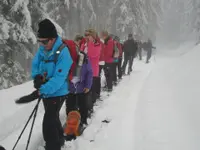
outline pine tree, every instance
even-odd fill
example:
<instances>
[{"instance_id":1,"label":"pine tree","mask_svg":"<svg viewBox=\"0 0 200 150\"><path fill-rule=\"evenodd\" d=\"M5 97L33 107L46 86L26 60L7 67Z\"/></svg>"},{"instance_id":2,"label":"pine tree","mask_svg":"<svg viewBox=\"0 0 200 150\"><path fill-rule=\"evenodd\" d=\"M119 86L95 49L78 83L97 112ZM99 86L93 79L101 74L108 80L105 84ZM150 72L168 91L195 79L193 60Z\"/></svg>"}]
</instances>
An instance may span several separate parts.
<instances>
[{"instance_id":1,"label":"pine tree","mask_svg":"<svg viewBox=\"0 0 200 150\"><path fill-rule=\"evenodd\" d=\"M30 80L31 61L38 47L36 42L37 38L38 22L45 18L49 18L55 25L58 31L59 35L72 40L77 33L83 34L86 28L94 28L99 32L104 29L125 39L128 33L133 33L137 38L144 39L148 37L155 37L156 31L159 27L159 14L163 14L160 9L161 2L157 0L152 1L146 0L75 0L72 1L68 0L20 0L1 0L0 3L0 58L0 89L10 87L24 82Z\"/></svg>"}]
</instances>

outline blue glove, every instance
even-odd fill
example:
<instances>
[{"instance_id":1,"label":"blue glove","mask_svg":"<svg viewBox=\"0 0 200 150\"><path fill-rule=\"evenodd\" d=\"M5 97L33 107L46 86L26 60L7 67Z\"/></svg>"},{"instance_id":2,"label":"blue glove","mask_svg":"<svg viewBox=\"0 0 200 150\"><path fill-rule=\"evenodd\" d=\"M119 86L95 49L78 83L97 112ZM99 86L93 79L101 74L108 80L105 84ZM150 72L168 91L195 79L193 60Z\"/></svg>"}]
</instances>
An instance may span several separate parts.
<instances>
[{"instance_id":1,"label":"blue glove","mask_svg":"<svg viewBox=\"0 0 200 150\"><path fill-rule=\"evenodd\" d=\"M114 62L117 63L118 61L117 57L116 59L115 57Z\"/></svg>"}]
</instances>

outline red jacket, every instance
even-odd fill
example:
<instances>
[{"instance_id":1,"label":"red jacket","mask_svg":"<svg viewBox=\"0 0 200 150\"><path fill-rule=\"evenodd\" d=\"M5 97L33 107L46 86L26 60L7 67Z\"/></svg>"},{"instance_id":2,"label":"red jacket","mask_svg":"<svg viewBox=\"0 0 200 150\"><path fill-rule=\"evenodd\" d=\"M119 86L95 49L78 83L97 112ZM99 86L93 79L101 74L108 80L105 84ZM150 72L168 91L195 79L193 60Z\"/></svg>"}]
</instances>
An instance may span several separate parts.
<instances>
[{"instance_id":1,"label":"red jacket","mask_svg":"<svg viewBox=\"0 0 200 150\"><path fill-rule=\"evenodd\" d=\"M111 37L108 39L109 40L105 42L103 48L104 54L104 58L106 63L112 63L113 61L113 56L114 48L114 44L115 44L112 38Z\"/></svg>"},{"instance_id":2,"label":"red jacket","mask_svg":"<svg viewBox=\"0 0 200 150\"><path fill-rule=\"evenodd\" d=\"M84 38L83 38L80 43L79 47L80 47L86 43L86 39Z\"/></svg>"}]
</instances>

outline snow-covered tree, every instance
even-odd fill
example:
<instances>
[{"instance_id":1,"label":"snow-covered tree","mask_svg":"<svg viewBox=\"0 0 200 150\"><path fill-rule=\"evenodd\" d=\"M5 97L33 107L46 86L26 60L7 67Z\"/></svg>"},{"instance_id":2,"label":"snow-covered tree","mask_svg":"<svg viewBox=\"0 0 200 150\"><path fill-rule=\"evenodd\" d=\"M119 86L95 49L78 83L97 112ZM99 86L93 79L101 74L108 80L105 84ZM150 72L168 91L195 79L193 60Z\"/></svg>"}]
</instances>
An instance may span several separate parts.
<instances>
[{"instance_id":1,"label":"snow-covered tree","mask_svg":"<svg viewBox=\"0 0 200 150\"><path fill-rule=\"evenodd\" d=\"M28 81L30 78L31 61L38 47L37 44L37 34L38 22L44 18L48 18L54 22L59 33L63 38L73 39L76 33L83 34L86 28L94 28L99 32L105 29L112 33L117 35L124 39L129 33L133 33L136 38L145 40L150 37L150 38L155 39L156 31L159 27L159 18L162 13L161 9L161 0L72 0L22 0L1 0L0 3L0 74L0 89L5 88Z\"/></svg>"}]
</instances>

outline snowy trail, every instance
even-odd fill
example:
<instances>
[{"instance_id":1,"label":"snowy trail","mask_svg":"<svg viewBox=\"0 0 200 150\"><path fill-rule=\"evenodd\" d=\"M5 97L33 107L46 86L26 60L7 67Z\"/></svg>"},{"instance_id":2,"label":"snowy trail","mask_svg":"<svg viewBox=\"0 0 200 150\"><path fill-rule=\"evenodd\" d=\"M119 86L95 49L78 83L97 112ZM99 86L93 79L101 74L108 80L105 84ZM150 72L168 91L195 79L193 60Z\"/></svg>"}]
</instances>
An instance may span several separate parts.
<instances>
[{"instance_id":1,"label":"snowy trail","mask_svg":"<svg viewBox=\"0 0 200 150\"><path fill-rule=\"evenodd\" d=\"M133 114L138 98L138 94L142 86L150 72L152 64L147 65L143 62L136 61L134 70L131 76L125 76L124 78L114 90L111 94L109 98L105 99L99 107L93 117L91 125L85 130L84 135L75 141L76 150L101 149L101 145L105 149L110 149L112 145L118 147L121 145L121 150L123 144L129 143L129 146L126 148L132 149L132 139L129 140L125 139L122 142L120 136L128 136L133 137L133 132L128 131L133 129L133 121L134 119ZM35 104L35 102L30 105L18 106L17 109L13 101L14 96L19 95L19 90L17 92L15 87L13 91L14 92L18 93L13 96L11 101L5 101L12 111L8 114L4 114L4 118L1 118L0 123L1 127L5 129L4 131L1 131L0 138L0 144L5 146L8 150L11 149L19 134ZM41 133L42 130L41 127L44 110L41 104L36 121L30 145L30 150L36 150L39 145L43 145L43 140ZM20 150L24 149L27 139L30 126L29 126L23 136L16 150ZM28 83L23 88L29 87L25 93L28 93L32 91L31 87L32 83ZM102 125L102 120L106 119L112 121L108 124ZM106 143L110 138L115 140L111 140L113 144L110 144L110 142ZM4 126L6 125L5 120L9 121L8 127ZM62 115L62 120L66 116ZM116 130L116 126L118 126L117 133ZM9 97L5 93L5 97ZM125 133L123 129L127 129ZM95 140L91 143L90 140ZM118 143L118 146L115 144Z\"/></svg>"},{"instance_id":2,"label":"snowy trail","mask_svg":"<svg viewBox=\"0 0 200 150\"><path fill-rule=\"evenodd\" d=\"M103 107L99 110L98 110L92 123L85 131L83 136L78 139L75 143L77 150L107 150L114 149L123 150L121 149L131 150L133 149L134 127L134 114L136 107L136 105L140 91L146 79L150 73L153 64L146 65L144 62L136 62L134 70L131 76L124 77L124 78L118 87L115 89L110 98L109 98L103 103ZM97 134L95 134L96 128L102 125L101 121L105 119L112 120L109 124L104 126ZM95 142L90 142L91 138Z\"/></svg>"},{"instance_id":3,"label":"snowy trail","mask_svg":"<svg viewBox=\"0 0 200 150\"><path fill-rule=\"evenodd\" d=\"M200 138L200 124L199 109L200 103L199 99L200 89L200 70L199 66L200 62L199 57L200 56L199 47L198 47L185 54L180 57L175 59L161 60L152 71L151 75L148 78L140 94L140 98L137 105L137 109L135 115L135 144L134 149L137 150L200 150L200 144L199 142Z\"/></svg>"},{"instance_id":4,"label":"snowy trail","mask_svg":"<svg viewBox=\"0 0 200 150\"><path fill-rule=\"evenodd\" d=\"M125 76L107 99L99 103L90 124L81 137L71 143L75 146L66 150L125 150L185 150L199 150L200 146L199 142L200 138L200 112L199 108L200 104L199 98L200 88L200 69L199 67L200 45L188 52L178 54L178 51L174 56L170 51L169 55L160 53L153 62L147 65L143 62L135 61L133 72L130 76ZM13 88L7 91L0 91L4 98L0 103L0 144L4 145L9 150L11 149L19 134L35 103L25 106L16 106L13 102L14 97L24 93L28 93L32 91L32 84L28 83L21 86ZM43 144L42 131L41 127L43 115L43 107L41 104L40 107L31 141L30 150L36 150L38 146ZM23 150L27 140L28 132L26 132L16 150ZM102 123L103 120L109 120L111 123ZM21 94L21 89L25 90ZM60 118L64 119L65 115ZM12 93L8 97L8 93ZM8 109L13 111L5 111Z\"/></svg>"}]
</instances>

